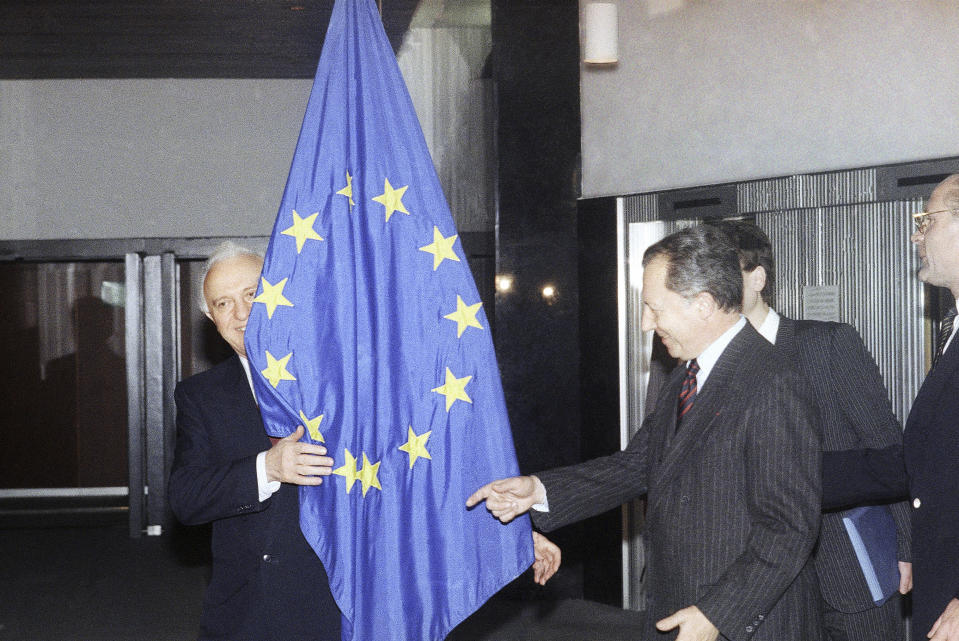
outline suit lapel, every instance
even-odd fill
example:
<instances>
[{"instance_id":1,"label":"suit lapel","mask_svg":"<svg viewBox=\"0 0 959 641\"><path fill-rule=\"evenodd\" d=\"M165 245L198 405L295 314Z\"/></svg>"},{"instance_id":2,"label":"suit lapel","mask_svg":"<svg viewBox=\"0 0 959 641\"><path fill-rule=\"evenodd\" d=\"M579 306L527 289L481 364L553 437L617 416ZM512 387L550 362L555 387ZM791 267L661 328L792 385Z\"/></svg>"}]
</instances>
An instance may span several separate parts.
<instances>
[{"instance_id":1,"label":"suit lapel","mask_svg":"<svg viewBox=\"0 0 959 641\"><path fill-rule=\"evenodd\" d=\"M233 422L242 426L244 434L251 438L255 438L257 447L269 446L269 439L262 424L260 414L243 367L238 356L234 355L231 359L230 364L224 374L224 400L233 418Z\"/></svg>"},{"instance_id":2,"label":"suit lapel","mask_svg":"<svg viewBox=\"0 0 959 641\"><path fill-rule=\"evenodd\" d=\"M792 319L788 318L784 316L780 316L780 323L777 332L775 346L785 358L785 360L794 360L798 355L798 347L796 337L796 322Z\"/></svg>"},{"instance_id":3,"label":"suit lapel","mask_svg":"<svg viewBox=\"0 0 959 641\"><path fill-rule=\"evenodd\" d=\"M917 420L926 421L920 414L924 415L926 411L935 409L937 404L934 400L939 396L945 386L959 375L959 345L955 344L958 338L954 337L953 341L935 366L929 372L921 387L913 404L913 411L911 411L907 420L907 428Z\"/></svg>"},{"instance_id":4,"label":"suit lapel","mask_svg":"<svg viewBox=\"0 0 959 641\"><path fill-rule=\"evenodd\" d=\"M719 422L732 385L736 384L739 368L750 342L756 338L765 341L748 323L728 345L713 368L702 390L698 393L693 406L685 416L677 433L665 446L665 451L656 474L651 477L653 490L668 485L683 468L682 462L703 445L709 432ZM662 495L660 491L650 491L651 509ZM671 379L671 389L675 390L677 397L682 380L682 373L678 378L678 384ZM676 414L675 407L672 412L672 421L675 426Z\"/></svg>"}]
</instances>

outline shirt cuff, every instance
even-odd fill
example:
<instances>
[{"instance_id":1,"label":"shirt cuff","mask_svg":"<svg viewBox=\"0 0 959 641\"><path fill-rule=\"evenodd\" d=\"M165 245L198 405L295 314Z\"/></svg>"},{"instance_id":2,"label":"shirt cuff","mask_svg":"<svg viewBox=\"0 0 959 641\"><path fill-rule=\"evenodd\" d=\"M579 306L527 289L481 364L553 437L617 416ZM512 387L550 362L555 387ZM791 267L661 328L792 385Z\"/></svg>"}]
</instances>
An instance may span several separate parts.
<instances>
[{"instance_id":1,"label":"shirt cuff","mask_svg":"<svg viewBox=\"0 0 959 641\"><path fill-rule=\"evenodd\" d=\"M545 487L538 477L533 476L538 489L542 490L543 502L532 505L530 509L540 512L549 512L549 505Z\"/></svg>"},{"instance_id":2,"label":"shirt cuff","mask_svg":"<svg viewBox=\"0 0 959 641\"><path fill-rule=\"evenodd\" d=\"M265 466L265 459L266 451L258 453L256 460L256 466L257 482L259 497L259 501L263 502L269 499L279 489L281 485L280 481L268 481Z\"/></svg>"}]
</instances>

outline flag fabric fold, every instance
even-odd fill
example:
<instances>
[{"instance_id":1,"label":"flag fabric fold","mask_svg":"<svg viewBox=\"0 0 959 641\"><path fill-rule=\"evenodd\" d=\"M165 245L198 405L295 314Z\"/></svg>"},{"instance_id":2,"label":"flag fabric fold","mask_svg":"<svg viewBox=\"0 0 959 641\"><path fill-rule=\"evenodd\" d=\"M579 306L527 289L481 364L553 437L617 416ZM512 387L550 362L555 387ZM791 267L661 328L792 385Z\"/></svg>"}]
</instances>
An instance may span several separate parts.
<instances>
[{"instance_id":1,"label":"flag fabric fold","mask_svg":"<svg viewBox=\"0 0 959 641\"><path fill-rule=\"evenodd\" d=\"M303 425L310 441L324 444L335 461L334 472L321 485L300 487L301 529L327 569L331 591L344 616L343 640L443 639L452 628L533 563L532 540L527 516L503 526L482 509L465 510L465 498L486 482L518 473L490 329L405 85L373 0L336 0L246 332L246 343L256 394L267 432L281 438Z\"/></svg>"}]
</instances>

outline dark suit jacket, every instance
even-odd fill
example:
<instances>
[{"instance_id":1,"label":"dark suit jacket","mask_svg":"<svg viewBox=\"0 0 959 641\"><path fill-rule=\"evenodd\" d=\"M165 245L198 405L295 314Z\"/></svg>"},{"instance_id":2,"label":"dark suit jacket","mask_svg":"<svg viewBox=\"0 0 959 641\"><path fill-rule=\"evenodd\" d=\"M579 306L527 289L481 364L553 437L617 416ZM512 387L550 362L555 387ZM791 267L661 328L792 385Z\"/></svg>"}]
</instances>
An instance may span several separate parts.
<instances>
[{"instance_id":1,"label":"dark suit jacket","mask_svg":"<svg viewBox=\"0 0 959 641\"><path fill-rule=\"evenodd\" d=\"M256 455L271 447L238 355L234 356L213 368L179 383L174 394L177 407L177 440L169 487L170 502L176 516L186 525L212 522L212 576L203 602L200 639L258 640L319 640L340 641L340 615L332 598L323 566L299 530L298 487L285 484L267 502L259 503L255 466Z\"/></svg>"},{"instance_id":2,"label":"dark suit jacket","mask_svg":"<svg viewBox=\"0 0 959 641\"><path fill-rule=\"evenodd\" d=\"M787 360L794 362L809 383L819 410L824 451L860 448L879 448L901 444L902 434L891 407L879 370L855 329L847 324L781 318L775 344ZM859 612L875 606L842 521L845 511L823 514L820 540L814 557L823 597L834 609L844 612ZM898 560L909 561L909 511L906 501L890 506L898 531Z\"/></svg>"},{"instance_id":3,"label":"dark suit jacket","mask_svg":"<svg viewBox=\"0 0 959 641\"><path fill-rule=\"evenodd\" d=\"M647 580L649 599L644 640L675 638L655 632L654 622L686 606L697 605L727 640L814 641L822 637L815 574L809 556L819 532L820 442L815 411L802 379L748 323L725 349L675 436L676 402L685 369L678 367L661 393L657 406L623 452L538 475L546 486L550 512L532 514L537 526L547 530L596 514L647 492Z\"/></svg>"},{"instance_id":4,"label":"dark suit jacket","mask_svg":"<svg viewBox=\"0 0 959 641\"><path fill-rule=\"evenodd\" d=\"M912 553L914 576L912 638L922 640L950 600L959 596L959 340L954 338L948 349L927 376L911 408L904 434L905 460L911 494L914 498L912 514Z\"/></svg>"}]
</instances>

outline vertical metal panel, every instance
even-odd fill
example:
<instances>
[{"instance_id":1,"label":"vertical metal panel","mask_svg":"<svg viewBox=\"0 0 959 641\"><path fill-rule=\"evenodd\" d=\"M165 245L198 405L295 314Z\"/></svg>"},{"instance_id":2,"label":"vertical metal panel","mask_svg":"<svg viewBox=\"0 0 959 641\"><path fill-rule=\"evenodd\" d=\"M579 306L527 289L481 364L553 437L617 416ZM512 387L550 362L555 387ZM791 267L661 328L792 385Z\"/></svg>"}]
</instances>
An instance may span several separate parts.
<instances>
[{"instance_id":1,"label":"vertical metal panel","mask_svg":"<svg viewBox=\"0 0 959 641\"><path fill-rule=\"evenodd\" d=\"M162 268L162 256L152 255L143 258L144 270L144 329L145 433L147 499L147 526L162 525L162 514L158 508L162 506L164 479L163 451L164 447L163 429L164 415L163 374L163 360L164 354Z\"/></svg>"},{"instance_id":2,"label":"vertical metal panel","mask_svg":"<svg viewBox=\"0 0 959 641\"><path fill-rule=\"evenodd\" d=\"M172 462L175 433L175 409L170 401L179 369L179 356L177 334L176 269L175 256L171 253L144 257L144 314L146 474L148 491L146 512L148 526L160 526L150 528L148 533L159 534L163 526L169 526L172 521L166 498L166 483Z\"/></svg>"},{"instance_id":3,"label":"vertical metal panel","mask_svg":"<svg viewBox=\"0 0 959 641\"><path fill-rule=\"evenodd\" d=\"M699 219L660 220L662 200L653 194L620 198L618 202L618 232L620 323L620 348L621 368L620 373L621 444L624 448L629 440L641 427L645 413L652 347L652 337L641 329L642 300L642 256L648 246L676 230L695 224ZM646 597L642 580L645 568L645 549L642 533L644 521L642 501L636 501L623 506L624 540L623 550L624 606L634 610L645 610Z\"/></svg>"},{"instance_id":4,"label":"vertical metal panel","mask_svg":"<svg viewBox=\"0 0 959 641\"><path fill-rule=\"evenodd\" d=\"M772 240L777 269L776 308L788 317L803 318L803 287L807 285L832 285L838 287L840 296L839 320L854 325L879 366L897 418L904 422L923 377L925 336L923 289L915 275L919 260L909 241L912 226L908 215L920 205L907 202L871 203L767 213L756 216L756 223L766 230Z\"/></svg>"},{"instance_id":5,"label":"vertical metal panel","mask_svg":"<svg viewBox=\"0 0 959 641\"><path fill-rule=\"evenodd\" d=\"M168 507L166 485L172 463L175 434L175 410L171 401L179 370L177 285L175 256L171 253L144 257L144 296L145 314L144 318L145 388L145 451L147 484L146 519L149 534L160 534L163 528L172 525L173 518Z\"/></svg>"},{"instance_id":6,"label":"vertical metal panel","mask_svg":"<svg viewBox=\"0 0 959 641\"><path fill-rule=\"evenodd\" d=\"M173 392L181 372L181 352L180 339L181 333L180 312L179 266L174 253L164 253L162 259L164 322L164 449L165 456L164 487L172 466L173 452L175 444L175 419L176 413L173 401Z\"/></svg>"},{"instance_id":7,"label":"vertical metal panel","mask_svg":"<svg viewBox=\"0 0 959 641\"><path fill-rule=\"evenodd\" d=\"M144 501L144 431L145 419L143 373L143 312L142 301L143 277L142 259L138 254L128 253L125 258L126 276L125 321L125 331L128 413L129 523L129 535L134 538L141 536L145 524Z\"/></svg>"},{"instance_id":8,"label":"vertical metal panel","mask_svg":"<svg viewBox=\"0 0 959 641\"><path fill-rule=\"evenodd\" d=\"M858 169L849 171L799 175L741 183L737 185L738 199L738 213L741 215L753 213L870 202L876 200L876 169Z\"/></svg>"}]
</instances>

